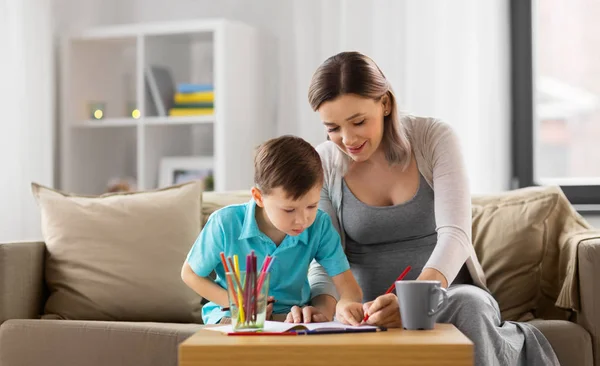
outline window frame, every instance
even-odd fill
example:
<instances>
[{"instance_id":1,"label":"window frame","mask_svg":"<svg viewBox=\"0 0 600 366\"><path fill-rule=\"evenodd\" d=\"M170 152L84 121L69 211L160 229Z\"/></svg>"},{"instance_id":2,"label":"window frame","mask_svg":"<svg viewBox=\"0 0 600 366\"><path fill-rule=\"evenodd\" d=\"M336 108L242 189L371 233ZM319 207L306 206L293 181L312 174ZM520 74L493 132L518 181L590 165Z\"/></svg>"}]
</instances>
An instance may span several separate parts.
<instances>
[{"instance_id":1,"label":"window frame","mask_svg":"<svg viewBox=\"0 0 600 366\"><path fill-rule=\"evenodd\" d=\"M534 121L534 71L533 58L534 54L533 23L534 0L510 0L510 13L511 71L512 133L512 188L519 188L539 185L534 180ZM571 203L582 211L600 212L600 185L560 185L561 188Z\"/></svg>"}]
</instances>

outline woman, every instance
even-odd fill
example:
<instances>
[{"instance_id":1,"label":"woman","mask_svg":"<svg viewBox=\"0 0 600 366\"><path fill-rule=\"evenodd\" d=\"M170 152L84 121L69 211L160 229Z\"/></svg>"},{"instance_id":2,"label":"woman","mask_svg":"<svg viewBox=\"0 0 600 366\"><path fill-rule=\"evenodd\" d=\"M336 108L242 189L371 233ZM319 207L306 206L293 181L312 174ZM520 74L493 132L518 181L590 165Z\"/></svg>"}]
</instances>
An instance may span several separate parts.
<instances>
[{"instance_id":1,"label":"woman","mask_svg":"<svg viewBox=\"0 0 600 366\"><path fill-rule=\"evenodd\" d=\"M486 288L484 274L471 243L471 200L467 176L457 137L449 126L435 119L406 116L399 117L394 94L383 73L370 58L355 52L344 52L329 58L314 73L309 90L309 103L319 114L327 131L328 141L318 146L325 172L325 183L321 195L320 208L327 212L341 235L352 270L364 293L364 311L369 314L369 323L391 327L402 326L395 294L382 295L403 268L413 266L408 279L440 281L443 287L448 287L449 305L440 314L436 321L452 323L474 342L476 365L559 365L558 361L550 345L540 331L526 323L501 322L498 304ZM315 264L309 274L315 302L322 305L334 303L331 279ZM330 318L317 310L295 309L290 316L297 320L311 311L318 317Z\"/></svg>"}]
</instances>

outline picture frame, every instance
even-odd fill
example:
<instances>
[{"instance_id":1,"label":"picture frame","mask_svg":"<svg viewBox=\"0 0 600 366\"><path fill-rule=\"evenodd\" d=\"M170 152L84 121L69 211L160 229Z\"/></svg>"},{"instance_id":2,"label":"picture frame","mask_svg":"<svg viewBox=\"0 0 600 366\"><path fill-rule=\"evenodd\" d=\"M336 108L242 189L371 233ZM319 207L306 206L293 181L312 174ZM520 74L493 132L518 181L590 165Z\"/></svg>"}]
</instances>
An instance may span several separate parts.
<instances>
[{"instance_id":1,"label":"picture frame","mask_svg":"<svg viewBox=\"0 0 600 366\"><path fill-rule=\"evenodd\" d=\"M210 191L214 190L214 160L212 157L200 156L175 156L173 157L164 157L160 159L159 176L159 188L162 188L195 180L200 180L204 182L204 191Z\"/></svg>"}]
</instances>

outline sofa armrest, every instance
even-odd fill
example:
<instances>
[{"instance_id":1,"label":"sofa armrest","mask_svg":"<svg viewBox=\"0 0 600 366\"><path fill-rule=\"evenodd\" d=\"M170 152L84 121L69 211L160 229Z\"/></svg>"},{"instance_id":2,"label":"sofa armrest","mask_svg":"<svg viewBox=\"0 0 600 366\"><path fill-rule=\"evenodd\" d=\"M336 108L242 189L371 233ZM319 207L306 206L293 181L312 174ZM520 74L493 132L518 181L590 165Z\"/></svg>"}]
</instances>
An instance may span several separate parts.
<instances>
[{"instance_id":1,"label":"sofa armrest","mask_svg":"<svg viewBox=\"0 0 600 366\"><path fill-rule=\"evenodd\" d=\"M578 265L578 281L580 289L580 311L577 315L577 322L590 333L592 340L594 359L594 365L600 365L600 280L600 240L600 231L592 232L580 241L577 249Z\"/></svg>"},{"instance_id":2,"label":"sofa armrest","mask_svg":"<svg viewBox=\"0 0 600 366\"><path fill-rule=\"evenodd\" d=\"M15 243L0 243L0 324L9 319L31 319L38 318L42 308L45 246L44 242L17 242Z\"/></svg>"}]
</instances>

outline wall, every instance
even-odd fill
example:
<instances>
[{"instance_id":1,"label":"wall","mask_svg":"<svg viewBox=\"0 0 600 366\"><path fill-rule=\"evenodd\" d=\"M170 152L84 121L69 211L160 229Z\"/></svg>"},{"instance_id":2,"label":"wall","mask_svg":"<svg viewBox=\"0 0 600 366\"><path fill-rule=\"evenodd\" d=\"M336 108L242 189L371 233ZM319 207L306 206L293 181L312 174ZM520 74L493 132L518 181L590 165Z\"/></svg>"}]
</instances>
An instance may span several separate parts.
<instances>
[{"instance_id":1,"label":"wall","mask_svg":"<svg viewBox=\"0 0 600 366\"><path fill-rule=\"evenodd\" d=\"M327 57L343 50L360 50L372 56L391 81L403 109L418 114L442 118L454 126L462 141L473 193L497 192L508 188L510 159L509 140L508 0L457 0L450 2L431 0L412 1L404 0L256 0L252 1L230 0L88 0L8 0L0 4L0 47L14 57L1 58L0 82L0 165L4 171L0 178L0 241L39 238L39 213L29 191L31 180L52 185L55 172L52 166L54 149L53 102L54 76L51 35L54 26L57 34L78 28L123 23L213 17L225 17L242 21L259 27L275 36L278 42L277 60L279 65L276 77L279 83L278 110L278 133L298 134L315 144L324 140L324 133L316 113L311 111L306 100L307 87L313 71Z\"/></svg>"},{"instance_id":2,"label":"wall","mask_svg":"<svg viewBox=\"0 0 600 366\"><path fill-rule=\"evenodd\" d=\"M441 118L454 126L462 141L473 193L499 192L508 188L510 176L510 120L509 87L508 1L457 0L450 3L436 0L406 1L390 0L290 0L286 1L270 0L241 1L237 0L171 0L115 0L82 2L75 0L57 0L56 15L60 31L82 27L134 22L163 21L197 18L225 17L245 22L261 28L277 37L279 67L277 76L280 90L278 101L278 133L297 134L316 144L324 140L324 131L316 113L311 110L307 101L308 84L315 69L325 58L343 50L358 50L370 55L380 66L394 87L402 108L411 113Z\"/></svg>"},{"instance_id":3,"label":"wall","mask_svg":"<svg viewBox=\"0 0 600 366\"><path fill-rule=\"evenodd\" d=\"M596 228L600 229L600 215L594 214L583 214L584 218L593 226Z\"/></svg>"},{"instance_id":4,"label":"wall","mask_svg":"<svg viewBox=\"0 0 600 366\"><path fill-rule=\"evenodd\" d=\"M34 181L47 185L53 185L54 123L54 74L52 52L53 45L51 7L50 0L8 0L0 3L0 81L0 185L0 242L17 239L22 240L40 239L40 229L39 212L30 190L30 182Z\"/></svg>"}]
</instances>

